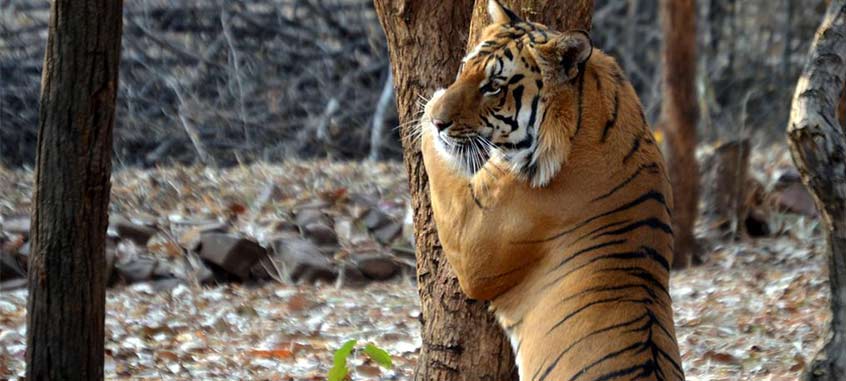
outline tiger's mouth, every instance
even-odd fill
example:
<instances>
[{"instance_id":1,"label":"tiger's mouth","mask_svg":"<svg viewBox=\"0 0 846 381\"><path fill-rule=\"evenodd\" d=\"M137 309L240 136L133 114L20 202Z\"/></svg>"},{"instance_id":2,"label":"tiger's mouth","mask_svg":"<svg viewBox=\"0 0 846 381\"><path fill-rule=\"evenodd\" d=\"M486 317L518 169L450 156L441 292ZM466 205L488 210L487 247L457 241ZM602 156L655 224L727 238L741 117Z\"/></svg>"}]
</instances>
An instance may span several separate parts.
<instances>
[{"instance_id":1,"label":"tiger's mouth","mask_svg":"<svg viewBox=\"0 0 846 381\"><path fill-rule=\"evenodd\" d=\"M448 131L442 131L437 133L437 145L440 151L457 169L469 176L471 176L480 170L487 162L490 159L492 150L496 148L488 139L481 135L476 133L465 133L458 136L451 136Z\"/></svg>"}]
</instances>

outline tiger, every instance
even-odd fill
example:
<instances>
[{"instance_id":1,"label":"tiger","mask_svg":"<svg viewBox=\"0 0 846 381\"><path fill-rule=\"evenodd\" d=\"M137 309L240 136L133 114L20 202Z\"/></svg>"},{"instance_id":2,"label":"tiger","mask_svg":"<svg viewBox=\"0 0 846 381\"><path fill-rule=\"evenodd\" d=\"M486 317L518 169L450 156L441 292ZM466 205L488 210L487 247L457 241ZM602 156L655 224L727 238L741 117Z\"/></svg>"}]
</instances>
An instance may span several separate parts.
<instances>
[{"instance_id":1,"label":"tiger","mask_svg":"<svg viewBox=\"0 0 846 381\"><path fill-rule=\"evenodd\" d=\"M496 0L487 1L491 22L482 32L481 42L464 57L456 79L447 88L436 91L425 105L419 125L421 155L428 176L432 213L444 254L463 291L470 299L486 301L511 342L520 380L684 380L684 373L676 340L668 275L673 254L672 194L662 154L649 127L636 92L613 58L594 47L588 32L580 30L558 32L538 23L527 22Z\"/></svg>"}]
</instances>

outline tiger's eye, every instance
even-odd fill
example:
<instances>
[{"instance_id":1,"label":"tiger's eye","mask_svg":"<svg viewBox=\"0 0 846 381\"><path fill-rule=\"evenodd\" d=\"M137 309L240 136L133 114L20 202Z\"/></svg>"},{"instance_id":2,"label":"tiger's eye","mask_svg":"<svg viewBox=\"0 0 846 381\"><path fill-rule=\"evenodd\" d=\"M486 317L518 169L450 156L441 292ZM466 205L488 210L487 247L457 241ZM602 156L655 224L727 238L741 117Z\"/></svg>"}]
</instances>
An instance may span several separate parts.
<instances>
[{"instance_id":1,"label":"tiger's eye","mask_svg":"<svg viewBox=\"0 0 846 381\"><path fill-rule=\"evenodd\" d=\"M494 82L490 82L487 84L481 89L483 94L486 96L494 96L499 94L502 92L502 88L498 83Z\"/></svg>"}]
</instances>

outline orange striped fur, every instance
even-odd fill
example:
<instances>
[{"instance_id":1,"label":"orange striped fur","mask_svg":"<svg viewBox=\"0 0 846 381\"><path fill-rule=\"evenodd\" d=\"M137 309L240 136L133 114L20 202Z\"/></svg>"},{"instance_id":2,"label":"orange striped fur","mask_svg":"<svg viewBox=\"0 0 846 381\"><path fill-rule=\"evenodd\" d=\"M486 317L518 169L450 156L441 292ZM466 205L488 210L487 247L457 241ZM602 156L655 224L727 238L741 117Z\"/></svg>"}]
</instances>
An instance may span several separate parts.
<instances>
[{"instance_id":1,"label":"orange striped fur","mask_svg":"<svg viewBox=\"0 0 846 381\"><path fill-rule=\"evenodd\" d=\"M429 177L433 211L444 252L467 296L487 301L512 340L522 380L684 380L674 329L668 285L673 246L671 223L672 194L662 155L652 136L636 93L612 57L594 49L585 32L558 33L538 24L524 22L495 0L489 1L493 24L484 31L481 45L468 55L456 81L429 100L421 125L423 158Z\"/></svg>"}]
</instances>

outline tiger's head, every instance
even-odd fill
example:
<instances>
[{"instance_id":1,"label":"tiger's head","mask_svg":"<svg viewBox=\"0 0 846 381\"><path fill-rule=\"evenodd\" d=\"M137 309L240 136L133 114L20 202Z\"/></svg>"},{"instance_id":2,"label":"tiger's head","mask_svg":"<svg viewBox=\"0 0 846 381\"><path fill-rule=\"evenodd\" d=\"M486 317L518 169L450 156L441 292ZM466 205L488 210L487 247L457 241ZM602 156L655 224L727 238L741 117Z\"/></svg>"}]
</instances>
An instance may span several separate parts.
<instances>
[{"instance_id":1,"label":"tiger's head","mask_svg":"<svg viewBox=\"0 0 846 381\"><path fill-rule=\"evenodd\" d=\"M569 149L561 134L546 132L544 123L550 99L557 99L568 93L567 89L574 87L593 49L589 35L583 31L556 32L540 24L524 21L497 0L489 0L488 11L493 23L483 30L481 42L463 60L456 79L448 88L437 91L427 105L423 124L434 137L436 150L459 172L471 176L483 167L489 159L494 158L507 164L513 173L530 182L533 187L544 187L557 173L566 160Z\"/></svg>"}]
</instances>

